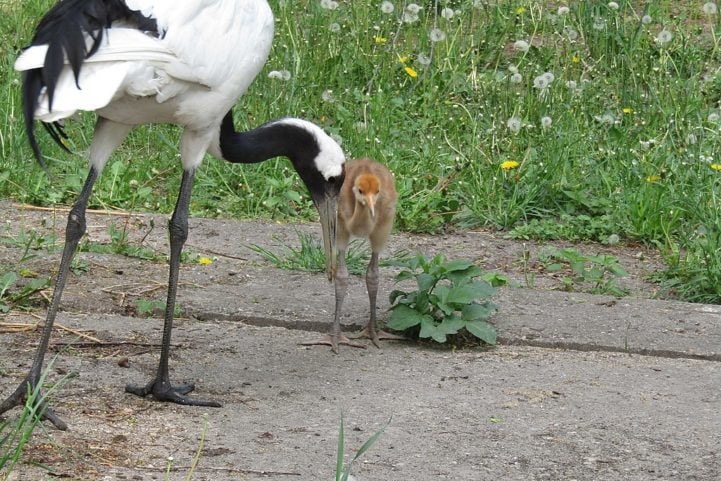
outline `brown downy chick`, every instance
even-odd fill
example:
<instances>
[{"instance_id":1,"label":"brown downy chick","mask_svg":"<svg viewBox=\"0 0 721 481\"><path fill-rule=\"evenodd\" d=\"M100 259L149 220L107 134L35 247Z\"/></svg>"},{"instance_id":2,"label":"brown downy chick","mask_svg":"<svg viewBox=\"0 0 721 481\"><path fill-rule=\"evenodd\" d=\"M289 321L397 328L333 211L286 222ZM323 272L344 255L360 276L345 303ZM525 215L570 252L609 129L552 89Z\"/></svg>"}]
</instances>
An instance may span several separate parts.
<instances>
[{"instance_id":1,"label":"brown downy chick","mask_svg":"<svg viewBox=\"0 0 721 481\"><path fill-rule=\"evenodd\" d=\"M351 239L355 237L368 239L371 247L371 257L366 273L366 282L370 305L370 316L365 328L357 337L369 337L378 348L380 339L403 339L402 337L376 330L376 302L378 287L378 267L379 255L388 240L394 222L397 198L393 174L383 165L370 159L365 158L348 161L345 167L345 180L339 195L336 234L336 244L338 251L337 269L335 279L336 304L332 332L321 340L307 343L330 345L336 353L340 343L358 347L365 347L361 344L355 343L341 333L340 318L343 301L347 292L348 274L345 258L348 245Z\"/></svg>"}]
</instances>

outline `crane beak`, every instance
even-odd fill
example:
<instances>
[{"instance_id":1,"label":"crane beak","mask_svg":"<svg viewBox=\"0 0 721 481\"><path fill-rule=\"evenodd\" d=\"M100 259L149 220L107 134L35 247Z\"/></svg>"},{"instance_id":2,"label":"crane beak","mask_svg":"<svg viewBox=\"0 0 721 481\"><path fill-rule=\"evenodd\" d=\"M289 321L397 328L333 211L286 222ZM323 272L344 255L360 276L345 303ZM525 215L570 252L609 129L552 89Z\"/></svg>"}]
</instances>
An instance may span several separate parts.
<instances>
[{"instance_id":1,"label":"crane beak","mask_svg":"<svg viewBox=\"0 0 721 481\"><path fill-rule=\"evenodd\" d=\"M337 264L336 232L337 214L337 196L331 196L327 195L315 202L318 209L322 232L326 263L326 271L329 281L333 280L335 276Z\"/></svg>"}]
</instances>

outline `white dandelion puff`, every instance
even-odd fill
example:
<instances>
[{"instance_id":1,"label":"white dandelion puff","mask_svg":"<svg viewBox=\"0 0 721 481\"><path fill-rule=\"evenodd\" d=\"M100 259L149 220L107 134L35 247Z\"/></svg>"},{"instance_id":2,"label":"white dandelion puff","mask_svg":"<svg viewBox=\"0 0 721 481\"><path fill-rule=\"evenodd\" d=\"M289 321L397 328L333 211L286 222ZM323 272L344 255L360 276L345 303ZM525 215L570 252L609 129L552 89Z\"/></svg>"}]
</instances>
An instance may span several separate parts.
<instances>
[{"instance_id":1,"label":"white dandelion puff","mask_svg":"<svg viewBox=\"0 0 721 481\"><path fill-rule=\"evenodd\" d=\"M384 1L381 5L380 9L383 13L388 14L392 13L393 12L395 8L393 4L389 1Z\"/></svg>"},{"instance_id":2,"label":"white dandelion puff","mask_svg":"<svg viewBox=\"0 0 721 481\"><path fill-rule=\"evenodd\" d=\"M653 21L652 17L650 15L646 14L641 19L642 24L647 25L651 24Z\"/></svg>"},{"instance_id":3,"label":"white dandelion puff","mask_svg":"<svg viewBox=\"0 0 721 481\"><path fill-rule=\"evenodd\" d=\"M547 128L551 127L552 123L552 118L549 116L543 116L541 119L541 125L544 129Z\"/></svg>"},{"instance_id":4,"label":"white dandelion puff","mask_svg":"<svg viewBox=\"0 0 721 481\"><path fill-rule=\"evenodd\" d=\"M527 41L523 40L517 40L513 45L515 50L525 53L529 51L530 47L529 43Z\"/></svg>"},{"instance_id":5,"label":"white dandelion puff","mask_svg":"<svg viewBox=\"0 0 721 481\"><path fill-rule=\"evenodd\" d=\"M513 74L519 73L519 70L517 66L515 65L509 65L507 70Z\"/></svg>"},{"instance_id":6,"label":"white dandelion puff","mask_svg":"<svg viewBox=\"0 0 721 481\"><path fill-rule=\"evenodd\" d=\"M329 27L330 31L334 33L337 33L341 31L341 25L335 22L333 23L331 23Z\"/></svg>"},{"instance_id":7,"label":"white dandelion puff","mask_svg":"<svg viewBox=\"0 0 721 481\"><path fill-rule=\"evenodd\" d=\"M600 31L604 30L606 27L606 20L601 17L596 17L592 25L593 29Z\"/></svg>"},{"instance_id":8,"label":"white dandelion puff","mask_svg":"<svg viewBox=\"0 0 721 481\"><path fill-rule=\"evenodd\" d=\"M703 12L707 15L714 15L718 13L717 3L713 2L705 2L702 8Z\"/></svg>"},{"instance_id":9,"label":"white dandelion puff","mask_svg":"<svg viewBox=\"0 0 721 481\"><path fill-rule=\"evenodd\" d=\"M454 14L454 12L452 8L443 8L441 11L441 16L446 19L449 20L453 18Z\"/></svg>"},{"instance_id":10,"label":"white dandelion puff","mask_svg":"<svg viewBox=\"0 0 721 481\"><path fill-rule=\"evenodd\" d=\"M565 86L570 90L576 90L577 88L577 82L574 80L567 80Z\"/></svg>"},{"instance_id":11,"label":"white dandelion puff","mask_svg":"<svg viewBox=\"0 0 721 481\"><path fill-rule=\"evenodd\" d=\"M542 74L541 77L545 78L549 85L555 80L555 75L551 72L549 71Z\"/></svg>"},{"instance_id":12,"label":"white dandelion puff","mask_svg":"<svg viewBox=\"0 0 721 481\"><path fill-rule=\"evenodd\" d=\"M567 26L565 27L564 28L564 32L566 36L570 41L574 41L578 39L579 35L579 34L574 28Z\"/></svg>"},{"instance_id":13,"label":"white dandelion puff","mask_svg":"<svg viewBox=\"0 0 721 481\"><path fill-rule=\"evenodd\" d=\"M549 87L550 83L548 79L545 75L540 75L534 78L533 87L537 89L542 90L546 89Z\"/></svg>"},{"instance_id":14,"label":"white dandelion puff","mask_svg":"<svg viewBox=\"0 0 721 481\"><path fill-rule=\"evenodd\" d=\"M656 42L662 45L669 43L673 38L673 36L672 32L664 28L664 29L659 32L656 37Z\"/></svg>"},{"instance_id":15,"label":"white dandelion puff","mask_svg":"<svg viewBox=\"0 0 721 481\"><path fill-rule=\"evenodd\" d=\"M322 100L327 103L333 103L335 100L332 90L327 89L322 92L321 97Z\"/></svg>"},{"instance_id":16,"label":"white dandelion puff","mask_svg":"<svg viewBox=\"0 0 721 481\"><path fill-rule=\"evenodd\" d=\"M519 84L522 82L523 78L522 74L521 74L517 72L515 74L514 72L510 78L511 83L518 84Z\"/></svg>"},{"instance_id":17,"label":"white dandelion puff","mask_svg":"<svg viewBox=\"0 0 721 481\"><path fill-rule=\"evenodd\" d=\"M600 116L594 116L594 119L600 123L606 126L610 126L614 125L616 121L616 117L611 113L606 113Z\"/></svg>"},{"instance_id":18,"label":"white dandelion puff","mask_svg":"<svg viewBox=\"0 0 721 481\"><path fill-rule=\"evenodd\" d=\"M570 11L569 7L567 6L560 6L559 8L558 6L557 15L559 16L563 16L567 15Z\"/></svg>"},{"instance_id":19,"label":"white dandelion puff","mask_svg":"<svg viewBox=\"0 0 721 481\"><path fill-rule=\"evenodd\" d=\"M519 132L521 128L522 124L520 118L514 116L514 117L509 118L506 123L507 127L511 132L515 134Z\"/></svg>"},{"instance_id":20,"label":"white dandelion puff","mask_svg":"<svg viewBox=\"0 0 721 481\"><path fill-rule=\"evenodd\" d=\"M406 6L405 11L412 14L417 15L418 15L422 7L417 4L413 3L411 3Z\"/></svg>"},{"instance_id":21,"label":"white dandelion puff","mask_svg":"<svg viewBox=\"0 0 721 481\"><path fill-rule=\"evenodd\" d=\"M443 41L446 39L446 35L444 31L440 29L436 28L435 28L430 31L430 35L429 35L431 42L435 42L434 43Z\"/></svg>"},{"instance_id":22,"label":"white dandelion puff","mask_svg":"<svg viewBox=\"0 0 721 481\"><path fill-rule=\"evenodd\" d=\"M419 53L421 54L418 54L417 59L418 63L423 66L426 66L430 65L431 61L431 57L430 56L423 53Z\"/></svg>"},{"instance_id":23,"label":"white dandelion puff","mask_svg":"<svg viewBox=\"0 0 721 481\"><path fill-rule=\"evenodd\" d=\"M273 79L283 80L285 81L290 80L291 76L291 73L287 70L273 70L268 73L268 78Z\"/></svg>"},{"instance_id":24,"label":"white dandelion puff","mask_svg":"<svg viewBox=\"0 0 721 481\"><path fill-rule=\"evenodd\" d=\"M321 0L320 4L321 8L329 10L333 10L337 9L339 5L337 1L331 0Z\"/></svg>"},{"instance_id":25,"label":"white dandelion puff","mask_svg":"<svg viewBox=\"0 0 721 481\"><path fill-rule=\"evenodd\" d=\"M611 9L614 10L619 10L619 8L620 8L618 3L614 1L610 1L612 2L608 2L607 6Z\"/></svg>"},{"instance_id":26,"label":"white dandelion puff","mask_svg":"<svg viewBox=\"0 0 721 481\"><path fill-rule=\"evenodd\" d=\"M707 119L709 122L714 123L718 122L721 117L718 112L712 112L708 115Z\"/></svg>"}]
</instances>

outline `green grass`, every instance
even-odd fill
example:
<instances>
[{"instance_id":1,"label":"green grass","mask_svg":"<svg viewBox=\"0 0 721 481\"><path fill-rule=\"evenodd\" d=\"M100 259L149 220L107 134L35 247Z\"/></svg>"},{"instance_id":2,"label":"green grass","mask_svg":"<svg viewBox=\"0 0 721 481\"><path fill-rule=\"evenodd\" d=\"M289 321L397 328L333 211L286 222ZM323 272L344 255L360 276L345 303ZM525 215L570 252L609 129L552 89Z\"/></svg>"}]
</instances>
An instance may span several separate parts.
<instances>
[{"instance_id":1,"label":"green grass","mask_svg":"<svg viewBox=\"0 0 721 481\"><path fill-rule=\"evenodd\" d=\"M718 193L721 182L721 143L719 15L705 16L699 2L620 2L618 11L596 1L567 2L571 11L559 16L557 1L475 1L419 2L423 6L415 23L400 23L404 2L394 1L394 13L382 13L378 2L340 1L337 10L322 9L319 1L275 2L270 2L277 19L275 44L265 69L238 104L240 128L251 127L269 119L290 115L313 120L341 139L350 156L371 156L389 165L395 174L399 193L398 228L416 232L437 232L450 225L462 228L485 226L514 230L521 237L546 236L600 241L611 235L660 247L669 265L662 277L677 297L721 303L721 224ZM6 114L0 120L0 196L37 204L72 203L85 176L86 164L82 156L92 132L92 115L83 115L81 122L67 124L77 155L66 155L39 132L54 177L50 179L34 164L22 130L17 76L10 68L19 48L27 44L34 24L51 0L0 1L0 102ZM236 166L209 159L198 174L192 205L193 215L309 219L315 215L305 189L284 158L253 166ZM177 155L178 129L164 125L138 128L114 157L95 189L93 207L135 208L171 212L181 175ZM289 81L267 77L272 70L291 72ZM445 32L444 40L433 43L429 34L434 27ZM673 33L669 43L658 42L662 29ZM521 39L531 46L526 52L513 47ZM542 74L551 72L554 78L545 89ZM456 10L451 19L442 16L443 7ZM509 128L509 119L520 124L518 132ZM560 218L565 228L549 227Z\"/></svg>"}]
</instances>

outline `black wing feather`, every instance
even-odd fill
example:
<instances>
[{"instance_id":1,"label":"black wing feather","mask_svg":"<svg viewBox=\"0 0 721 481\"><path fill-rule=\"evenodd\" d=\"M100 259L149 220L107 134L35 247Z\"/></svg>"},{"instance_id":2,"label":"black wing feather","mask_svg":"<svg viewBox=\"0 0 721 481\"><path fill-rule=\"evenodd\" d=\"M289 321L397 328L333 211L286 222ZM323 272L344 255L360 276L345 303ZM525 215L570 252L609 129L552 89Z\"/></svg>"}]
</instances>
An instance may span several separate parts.
<instances>
[{"instance_id":1,"label":"black wing feather","mask_svg":"<svg viewBox=\"0 0 721 481\"><path fill-rule=\"evenodd\" d=\"M58 79L66 61L70 64L78 87L79 76L84 60L97 52L103 39L104 29L110 27L114 21L123 20L141 30L158 34L156 20L143 16L140 12L132 10L121 0L64 0L57 3L40 21L36 29L31 46L48 44L48 48L43 67L23 72L23 108L25 119L25 126L30 145L36 158L41 165L45 166L34 132L34 114L37 109L39 98L43 88L47 89L49 107L51 111ZM55 123L51 126L46 124L46 129L56 143L67 150L61 140L66 136L59 124ZM86 33L90 38L90 46L86 42Z\"/></svg>"}]
</instances>

